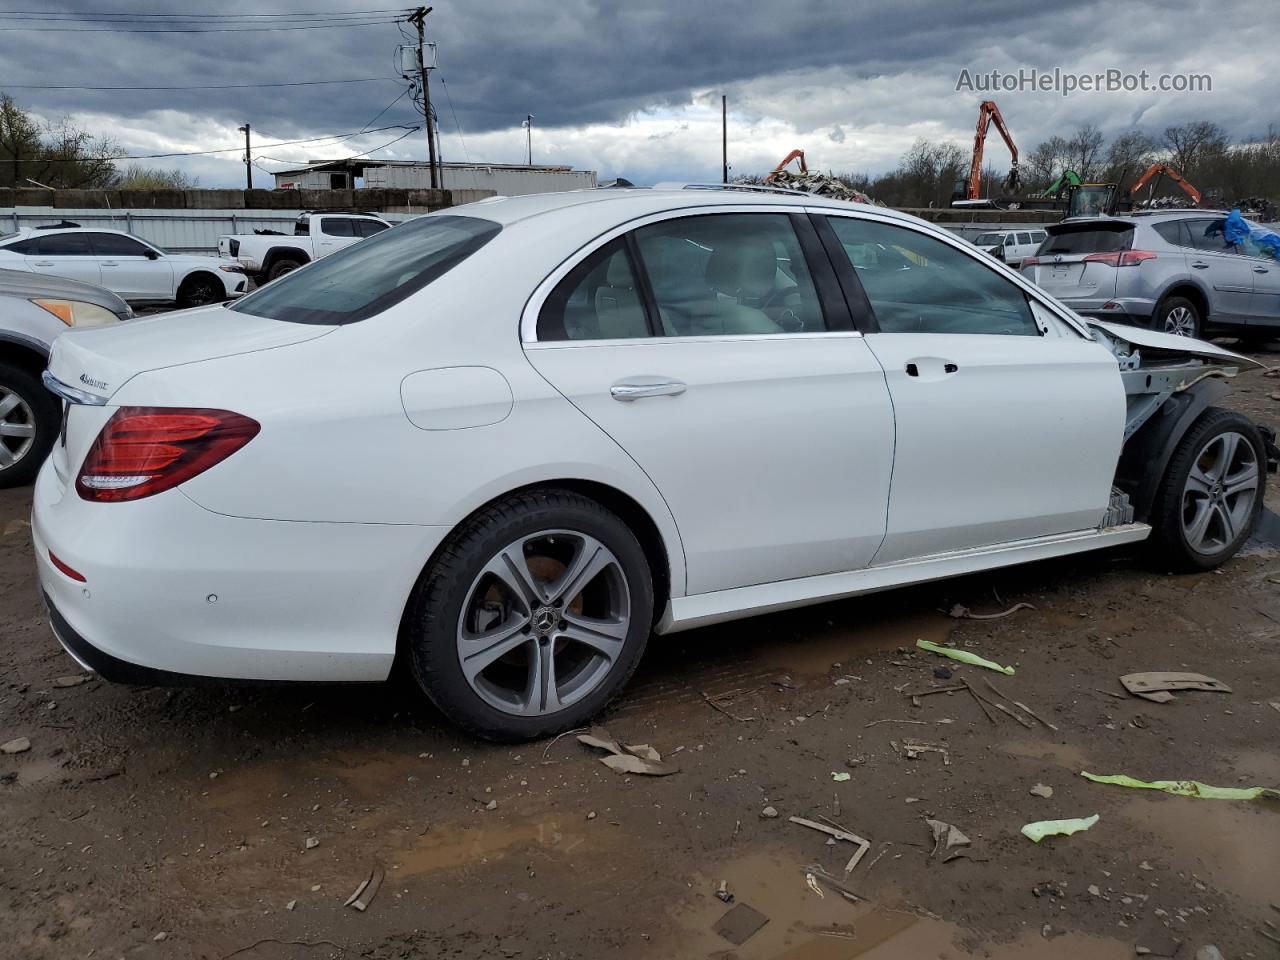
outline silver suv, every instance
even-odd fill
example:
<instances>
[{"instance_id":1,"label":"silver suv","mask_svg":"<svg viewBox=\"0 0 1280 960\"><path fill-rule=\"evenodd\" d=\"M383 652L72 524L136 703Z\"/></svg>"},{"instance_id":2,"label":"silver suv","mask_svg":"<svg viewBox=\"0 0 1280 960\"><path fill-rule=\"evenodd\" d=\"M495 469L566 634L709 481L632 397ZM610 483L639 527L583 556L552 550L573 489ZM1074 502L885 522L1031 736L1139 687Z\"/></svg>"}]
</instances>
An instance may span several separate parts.
<instances>
[{"instance_id":1,"label":"silver suv","mask_svg":"<svg viewBox=\"0 0 1280 960\"><path fill-rule=\"evenodd\" d=\"M0 488L15 486L32 480L59 433L60 404L41 382L53 340L64 330L118 323L133 316L127 302L105 288L71 279L28 272L0 269Z\"/></svg>"},{"instance_id":2,"label":"silver suv","mask_svg":"<svg viewBox=\"0 0 1280 960\"><path fill-rule=\"evenodd\" d=\"M1211 332L1223 332L1258 342L1280 337L1280 264L1250 240L1244 245L1228 245L1224 238L1225 211L1171 210L1128 214L1120 216L1069 220L1047 227L1048 236L1034 255L1022 261L1022 274L1084 316L1144 326L1179 335L1202 338Z\"/></svg>"}]
</instances>

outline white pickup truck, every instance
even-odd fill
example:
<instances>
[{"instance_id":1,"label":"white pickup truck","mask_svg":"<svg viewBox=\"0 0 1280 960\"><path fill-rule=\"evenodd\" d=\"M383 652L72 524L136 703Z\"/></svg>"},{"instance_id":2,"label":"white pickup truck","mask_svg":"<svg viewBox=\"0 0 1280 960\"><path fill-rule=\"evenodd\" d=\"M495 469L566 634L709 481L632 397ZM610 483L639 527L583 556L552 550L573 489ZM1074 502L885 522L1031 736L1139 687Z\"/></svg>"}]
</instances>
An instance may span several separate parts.
<instances>
[{"instance_id":1,"label":"white pickup truck","mask_svg":"<svg viewBox=\"0 0 1280 960\"><path fill-rule=\"evenodd\" d=\"M259 285L388 228L392 225L374 214L347 212L304 212L296 219L292 236L273 232L256 232L252 234L226 235L218 237L218 249L220 257L235 260Z\"/></svg>"}]
</instances>

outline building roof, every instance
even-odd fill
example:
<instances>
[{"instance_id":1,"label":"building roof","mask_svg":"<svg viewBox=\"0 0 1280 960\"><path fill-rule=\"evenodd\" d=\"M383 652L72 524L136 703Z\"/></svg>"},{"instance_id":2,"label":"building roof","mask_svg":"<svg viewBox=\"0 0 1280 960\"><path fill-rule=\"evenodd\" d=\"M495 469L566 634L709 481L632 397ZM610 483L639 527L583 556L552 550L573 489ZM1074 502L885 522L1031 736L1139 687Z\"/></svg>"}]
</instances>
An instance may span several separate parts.
<instances>
[{"instance_id":1,"label":"building roof","mask_svg":"<svg viewBox=\"0 0 1280 960\"><path fill-rule=\"evenodd\" d=\"M425 161L389 160L371 160L363 158L354 158L325 161L313 161L305 166L285 170L271 171L276 176L290 176L314 171L337 172L349 172L360 177L366 168L393 167L413 167L429 169L429 164ZM579 172L568 166L497 163L485 163L441 162L440 167L456 170L505 170L564 173L569 172Z\"/></svg>"}]
</instances>

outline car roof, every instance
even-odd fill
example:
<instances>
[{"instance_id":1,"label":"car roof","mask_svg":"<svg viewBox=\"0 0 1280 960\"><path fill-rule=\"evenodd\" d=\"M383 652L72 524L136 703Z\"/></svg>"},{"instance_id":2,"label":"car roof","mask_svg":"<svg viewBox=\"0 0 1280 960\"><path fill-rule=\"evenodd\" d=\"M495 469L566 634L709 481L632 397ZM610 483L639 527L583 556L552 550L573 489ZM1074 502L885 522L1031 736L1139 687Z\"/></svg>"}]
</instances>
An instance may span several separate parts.
<instances>
[{"instance_id":1,"label":"car roof","mask_svg":"<svg viewBox=\"0 0 1280 960\"><path fill-rule=\"evenodd\" d=\"M837 211L857 210L876 213L904 221L934 227L924 220L889 208L838 200L807 193L777 189L748 189L701 184L650 188L596 189L506 197L498 196L439 211L432 215L459 215L480 217L498 222L506 226L535 217L570 211L584 218L615 223L642 216L687 208L704 208L720 206L827 208Z\"/></svg>"},{"instance_id":2,"label":"car roof","mask_svg":"<svg viewBox=\"0 0 1280 960\"><path fill-rule=\"evenodd\" d=\"M15 296L27 299L34 297L51 297L75 299L96 304L119 314L127 312L127 306L124 300L111 291L96 285L68 278L19 270L0 269L0 296Z\"/></svg>"}]
</instances>

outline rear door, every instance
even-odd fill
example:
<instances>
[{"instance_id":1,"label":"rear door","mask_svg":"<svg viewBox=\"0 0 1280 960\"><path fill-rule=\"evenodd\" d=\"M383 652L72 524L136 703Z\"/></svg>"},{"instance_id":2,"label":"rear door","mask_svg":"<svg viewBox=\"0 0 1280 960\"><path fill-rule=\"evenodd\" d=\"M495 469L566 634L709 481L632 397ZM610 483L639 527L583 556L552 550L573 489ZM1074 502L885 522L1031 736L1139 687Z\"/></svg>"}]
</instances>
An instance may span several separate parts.
<instances>
[{"instance_id":1,"label":"rear door","mask_svg":"<svg viewBox=\"0 0 1280 960\"><path fill-rule=\"evenodd\" d=\"M325 256L352 243L361 238L357 233L352 219L348 217L325 215L318 218L312 216L312 237L317 258ZM319 233L315 229L317 218L319 222Z\"/></svg>"},{"instance_id":2,"label":"rear door","mask_svg":"<svg viewBox=\"0 0 1280 960\"><path fill-rule=\"evenodd\" d=\"M1246 237L1244 243L1240 248L1253 275L1253 293L1251 299L1251 315L1248 326L1273 332L1280 328L1280 261L1271 255L1250 237Z\"/></svg>"},{"instance_id":3,"label":"rear door","mask_svg":"<svg viewBox=\"0 0 1280 960\"><path fill-rule=\"evenodd\" d=\"M32 250L26 254L27 267L33 271L98 284L102 283L98 260L90 245L87 234L79 232L40 234L36 239Z\"/></svg>"},{"instance_id":4,"label":"rear door","mask_svg":"<svg viewBox=\"0 0 1280 960\"><path fill-rule=\"evenodd\" d=\"M1254 281L1251 263L1233 246L1226 243L1224 231L1225 217L1184 220L1193 249L1188 252L1188 266L1201 276L1202 280L1210 289L1211 302L1209 308L1210 317L1215 319L1228 318L1245 321L1252 313Z\"/></svg>"},{"instance_id":5,"label":"rear door","mask_svg":"<svg viewBox=\"0 0 1280 960\"><path fill-rule=\"evenodd\" d=\"M174 271L168 259L153 251L155 257L148 257L149 247L134 238L117 233L96 232L87 234L101 268L102 284L128 300L169 300L174 298Z\"/></svg>"},{"instance_id":6,"label":"rear door","mask_svg":"<svg viewBox=\"0 0 1280 960\"><path fill-rule=\"evenodd\" d=\"M883 366L896 418L895 456L885 541L874 561L879 564L1086 529L1098 525L1108 503L1124 427L1125 398L1116 362L1108 351L1033 301L1022 287L963 246L885 216L829 214L821 231L834 258L846 268L841 276L855 316L868 325L865 341Z\"/></svg>"},{"instance_id":7,"label":"rear door","mask_svg":"<svg viewBox=\"0 0 1280 960\"><path fill-rule=\"evenodd\" d=\"M524 328L528 359L543 376L627 451L665 497L680 530L691 594L855 569L866 566L883 539L893 448L892 412L883 373L860 334L854 329L808 218L790 216L788 208L717 208L712 212L652 217L627 234L601 238L591 252L563 266L530 301Z\"/></svg>"}]
</instances>

